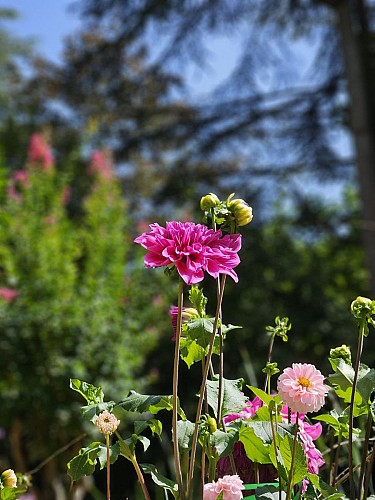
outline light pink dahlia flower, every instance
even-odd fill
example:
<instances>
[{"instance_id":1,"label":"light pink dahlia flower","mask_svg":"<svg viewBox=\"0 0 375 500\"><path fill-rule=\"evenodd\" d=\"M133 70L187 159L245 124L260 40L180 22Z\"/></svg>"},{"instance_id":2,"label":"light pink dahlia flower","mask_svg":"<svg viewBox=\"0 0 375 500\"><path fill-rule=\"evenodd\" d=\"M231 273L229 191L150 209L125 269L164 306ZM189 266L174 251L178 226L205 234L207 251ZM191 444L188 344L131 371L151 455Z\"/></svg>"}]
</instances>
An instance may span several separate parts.
<instances>
[{"instance_id":1,"label":"light pink dahlia flower","mask_svg":"<svg viewBox=\"0 0 375 500\"><path fill-rule=\"evenodd\" d=\"M208 483L204 485L203 500L216 500L217 496L223 491L223 500L239 500L243 498L242 490L244 489L243 482L238 475L225 475L225 477L219 478L217 482Z\"/></svg>"},{"instance_id":2,"label":"light pink dahlia flower","mask_svg":"<svg viewBox=\"0 0 375 500\"><path fill-rule=\"evenodd\" d=\"M144 257L145 267L157 267L175 265L178 272L184 281L190 286L203 280L205 270L216 279L220 273L230 275L236 283L239 279L233 269L239 264L240 260L237 254L241 247L241 235L237 234L223 236L220 230L214 231L203 225L186 222L177 222L167 222L165 228L156 223L150 225L151 231L141 235L134 240L149 251Z\"/></svg>"},{"instance_id":3,"label":"light pink dahlia flower","mask_svg":"<svg viewBox=\"0 0 375 500\"><path fill-rule=\"evenodd\" d=\"M328 387L323 383L324 378L320 371L311 364L294 363L292 366L285 369L278 379L277 386L278 392L282 400L290 407L292 411L305 414L309 412L316 412L322 407L325 401L325 397L328 392Z\"/></svg>"}]
</instances>

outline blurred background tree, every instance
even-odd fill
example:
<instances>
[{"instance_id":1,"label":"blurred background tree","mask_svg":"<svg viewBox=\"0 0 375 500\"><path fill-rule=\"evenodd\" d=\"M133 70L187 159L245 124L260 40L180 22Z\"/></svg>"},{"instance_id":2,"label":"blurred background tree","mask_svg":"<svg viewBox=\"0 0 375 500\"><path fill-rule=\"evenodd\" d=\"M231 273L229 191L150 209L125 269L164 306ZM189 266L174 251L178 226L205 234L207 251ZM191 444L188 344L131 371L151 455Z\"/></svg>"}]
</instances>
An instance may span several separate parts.
<instances>
[{"instance_id":1,"label":"blurred background tree","mask_svg":"<svg viewBox=\"0 0 375 500\"><path fill-rule=\"evenodd\" d=\"M245 232L239 286L229 286L224 306L225 322L244 325L243 330L233 332L226 353L226 376L259 376L268 345L264 326L272 324L276 315L289 316L293 326L288 344L277 343L275 354L285 366L293 361L307 359L328 370L323 357L338 343L354 344L357 335L348 311L351 299L374 292L374 236L373 135L372 109L374 6L370 1L263 0L239 1L82 0L74 6L82 20L81 31L70 36L61 65L40 59L33 50L23 51L4 28L0 35L6 42L0 64L11 71L1 86L0 142L3 153L1 270L3 351L5 369L3 426L21 428L22 446L28 469L77 432L77 422L71 417L73 396L67 392L67 378L74 375L103 385L116 399L137 380L147 382L149 392L170 392L171 331L166 312L176 287L159 272L143 274L142 259L129 244L132 236L147 229L147 223L169 219L201 219L197 209L200 196L212 190L225 199L234 190L254 207L255 219ZM233 71L202 98L189 93L191 67L210 65L211 49L218 41L232 43L236 61L227 61ZM55 159L51 173L27 166L27 142L36 129L45 131L54 147ZM53 437L36 452L32 440L35 419L40 418ZM116 179L109 169L105 148L112 150ZM101 149L100 156L93 155L89 171L84 152ZM22 400L26 373L31 393ZM207 279L207 293L213 303L213 283ZM40 411L39 398L47 398L45 413ZM194 384L195 368L185 375ZM64 192L71 199L64 204Z\"/></svg>"}]
</instances>

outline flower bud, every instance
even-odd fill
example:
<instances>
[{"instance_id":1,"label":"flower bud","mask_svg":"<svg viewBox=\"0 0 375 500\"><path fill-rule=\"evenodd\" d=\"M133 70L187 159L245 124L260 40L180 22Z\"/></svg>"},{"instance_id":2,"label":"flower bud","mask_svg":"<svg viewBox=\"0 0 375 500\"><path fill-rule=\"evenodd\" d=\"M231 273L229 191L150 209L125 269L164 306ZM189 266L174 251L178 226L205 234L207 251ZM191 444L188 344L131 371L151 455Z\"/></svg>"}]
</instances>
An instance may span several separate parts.
<instances>
[{"instance_id":1,"label":"flower bud","mask_svg":"<svg viewBox=\"0 0 375 500\"><path fill-rule=\"evenodd\" d=\"M253 217L252 208L242 199L237 199L231 200L235 193L233 193L228 197L227 202L227 209L235 216L236 222L238 226L244 226L251 222Z\"/></svg>"},{"instance_id":2,"label":"flower bud","mask_svg":"<svg viewBox=\"0 0 375 500\"><path fill-rule=\"evenodd\" d=\"M97 427L101 433L106 434L106 435L111 434L116 431L120 423L120 421L111 413L107 411L104 411L98 415L94 416L93 422Z\"/></svg>"},{"instance_id":3,"label":"flower bud","mask_svg":"<svg viewBox=\"0 0 375 500\"><path fill-rule=\"evenodd\" d=\"M375 302L368 298L360 296L358 296L351 304L351 312L355 318L360 319L364 316L368 316L374 314L375 312Z\"/></svg>"},{"instance_id":4,"label":"flower bud","mask_svg":"<svg viewBox=\"0 0 375 500\"><path fill-rule=\"evenodd\" d=\"M217 423L214 417L209 417L208 416L207 421L208 428L211 434L213 434L217 429Z\"/></svg>"},{"instance_id":5,"label":"flower bud","mask_svg":"<svg viewBox=\"0 0 375 500\"><path fill-rule=\"evenodd\" d=\"M350 348L346 345L344 344L339 347L333 348L330 351L330 356L328 356L332 359L343 359L346 363L350 365L352 364L351 357L351 353Z\"/></svg>"},{"instance_id":6,"label":"flower bud","mask_svg":"<svg viewBox=\"0 0 375 500\"><path fill-rule=\"evenodd\" d=\"M184 324L194 318L199 318L199 314L197 310L194 308L185 308L185 306L182 310L182 320Z\"/></svg>"},{"instance_id":7,"label":"flower bud","mask_svg":"<svg viewBox=\"0 0 375 500\"><path fill-rule=\"evenodd\" d=\"M15 472L11 469L6 469L1 475L1 480L3 487L10 488L16 488L17 484L17 478Z\"/></svg>"},{"instance_id":8,"label":"flower bud","mask_svg":"<svg viewBox=\"0 0 375 500\"><path fill-rule=\"evenodd\" d=\"M200 203L200 208L204 211L208 211L212 208L219 205L220 201L216 194L212 193L209 193L209 194L202 197Z\"/></svg>"}]
</instances>

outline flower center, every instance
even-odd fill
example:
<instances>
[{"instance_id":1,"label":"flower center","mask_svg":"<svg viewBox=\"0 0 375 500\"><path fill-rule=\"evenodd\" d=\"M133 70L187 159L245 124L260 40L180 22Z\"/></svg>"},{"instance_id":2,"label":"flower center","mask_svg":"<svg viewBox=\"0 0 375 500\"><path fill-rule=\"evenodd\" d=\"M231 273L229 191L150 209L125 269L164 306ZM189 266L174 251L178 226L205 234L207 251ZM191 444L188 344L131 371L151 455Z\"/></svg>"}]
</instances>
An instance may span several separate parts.
<instances>
[{"instance_id":1,"label":"flower center","mask_svg":"<svg viewBox=\"0 0 375 500\"><path fill-rule=\"evenodd\" d=\"M310 380L304 377L302 377L298 379L298 382L302 387L307 388L311 386L311 384Z\"/></svg>"}]
</instances>

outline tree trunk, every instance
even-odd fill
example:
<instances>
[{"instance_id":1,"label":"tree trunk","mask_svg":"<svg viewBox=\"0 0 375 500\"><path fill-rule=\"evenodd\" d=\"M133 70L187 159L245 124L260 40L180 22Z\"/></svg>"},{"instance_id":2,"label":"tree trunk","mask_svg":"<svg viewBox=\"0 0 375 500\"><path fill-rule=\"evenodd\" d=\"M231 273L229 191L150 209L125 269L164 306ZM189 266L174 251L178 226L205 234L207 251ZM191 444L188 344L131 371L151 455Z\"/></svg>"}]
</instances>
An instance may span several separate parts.
<instances>
[{"instance_id":1,"label":"tree trunk","mask_svg":"<svg viewBox=\"0 0 375 500\"><path fill-rule=\"evenodd\" d=\"M366 33L360 32L362 28L359 15L363 6L361 1L352 2L348 0L343 0L336 4L339 31L341 36L350 103L350 124L353 135L356 151L357 169L360 194L362 205L362 214L363 240L370 276L370 285L373 296L375 296L375 155L374 140L375 136L371 116L371 101L369 93L370 84L367 80L368 76L365 66L365 52L361 44L366 43Z\"/></svg>"}]
</instances>

